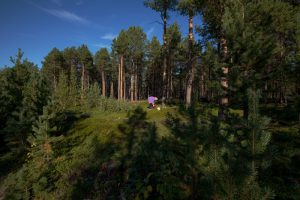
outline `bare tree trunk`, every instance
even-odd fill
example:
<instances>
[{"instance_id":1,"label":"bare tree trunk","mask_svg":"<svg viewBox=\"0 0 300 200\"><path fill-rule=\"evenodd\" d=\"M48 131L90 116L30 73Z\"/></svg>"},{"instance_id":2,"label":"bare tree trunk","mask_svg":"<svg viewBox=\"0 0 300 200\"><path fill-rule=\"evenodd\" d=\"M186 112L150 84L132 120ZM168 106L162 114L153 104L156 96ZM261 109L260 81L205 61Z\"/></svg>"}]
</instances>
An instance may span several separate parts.
<instances>
[{"instance_id":1,"label":"bare tree trunk","mask_svg":"<svg viewBox=\"0 0 300 200\"><path fill-rule=\"evenodd\" d=\"M220 99L219 100L219 112L218 114L221 119L224 119L225 117L224 111L226 106L228 105L228 99L227 95L228 85L228 78L227 80L228 72L228 67L224 67L222 68L223 72L223 76L221 78L221 85L223 89L223 94L222 94ZM227 42L225 38L223 37L220 38L221 52L220 51L221 55L224 58L226 58L228 54Z\"/></svg>"},{"instance_id":2,"label":"bare tree trunk","mask_svg":"<svg viewBox=\"0 0 300 200\"><path fill-rule=\"evenodd\" d=\"M170 96L170 58L168 54L167 59L167 63L169 64L167 64L166 79L166 100L169 100Z\"/></svg>"},{"instance_id":3,"label":"bare tree trunk","mask_svg":"<svg viewBox=\"0 0 300 200\"><path fill-rule=\"evenodd\" d=\"M174 98L173 97L173 80L172 71L171 69L170 76L170 99Z\"/></svg>"},{"instance_id":4,"label":"bare tree trunk","mask_svg":"<svg viewBox=\"0 0 300 200\"><path fill-rule=\"evenodd\" d=\"M167 45L167 33L166 35L167 27L167 10L165 10L163 16L163 83L162 102L163 106L165 105L167 92L166 76L167 70L167 59L166 55Z\"/></svg>"},{"instance_id":5,"label":"bare tree trunk","mask_svg":"<svg viewBox=\"0 0 300 200\"><path fill-rule=\"evenodd\" d=\"M123 90L124 86L123 88L124 79L124 75L123 77L124 73L124 68L123 64L124 66L123 60L124 62L124 57L125 56L121 55L121 67L120 65L121 69L121 75L120 73L121 77L120 90L121 99L125 98L123 96Z\"/></svg>"},{"instance_id":6,"label":"bare tree trunk","mask_svg":"<svg viewBox=\"0 0 300 200\"><path fill-rule=\"evenodd\" d=\"M136 70L135 68L134 79L134 100L137 101L138 99L138 82L137 69ZM135 67L137 68L137 66Z\"/></svg>"},{"instance_id":7,"label":"bare tree trunk","mask_svg":"<svg viewBox=\"0 0 300 200\"><path fill-rule=\"evenodd\" d=\"M200 76L200 84L201 82L200 87L200 98L203 98L205 95L205 85L204 76L204 72L202 72Z\"/></svg>"},{"instance_id":8,"label":"bare tree trunk","mask_svg":"<svg viewBox=\"0 0 300 200\"><path fill-rule=\"evenodd\" d=\"M124 80L125 82L124 77L125 72L124 67L124 56L122 55L120 55L120 61L118 69L118 98L119 100L124 98L125 94L124 96Z\"/></svg>"},{"instance_id":9,"label":"bare tree trunk","mask_svg":"<svg viewBox=\"0 0 300 200\"><path fill-rule=\"evenodd\" d=\"M111 80L110 89L110 97L113 98L114 96L114 82L115 81Z\"/></svg>"},{"instance_id":10,"label":"bare tree trunk","mask_svg":"<svg viewBox=\"0 0 300 200\"><path fill-rule=\"evenodd\" d=\"M121 78L122 76L121 80L122 78L121 87L121 91L122 99L124 99L125 101L126 97L126 77L125 72L124 61L124 57L122 54L121 61Z\"/></svg>"},{"instance_id":11,"label":"bare tree trunk","mask_svg":"<svg viewBox=\"0 0 300 200\"><path fill-rule=\"evenodd\" d=\"M121 66L120 68L121 64L119 62L118 67L118 100L122 99L121 98Z\"/></svg>"},{"instance_id":12,"label":"bare tree trunk","mask_svg":"<svg viewBox=\"0 0 300 200\"><path fill-rule=\"evenodd\" d=\"M189 106L191 105L192 94L192 90L194 78L195 69L195 65L193 61L192 54L193 54L192 50L193 42L193 17L191 14L189 17L189 55L188 68L189 68L187 84L186 93L186 105Z\"/></svg>"},{"instance_id":13,"label":"bare tree trunk","mask_svg":"<svg viewBox=\"0 0 300 200\"><path fill-rule=\"evenodd\" d=\"M106 96L106 83L105 76L103 68L101 72L102 86L102 96Z\"/></svg>"},{"instance_id":14,"label":"bare tree trunk","mask_svg":"<svg viewBox=\"0 0 300 200\"><path fill-rule=\"evenodd\" d=\"M131 73L130 77L131 75L130 80L130 97L132 103L134 100L134 75L131 71Z\"/></svg>"}]
</instances>

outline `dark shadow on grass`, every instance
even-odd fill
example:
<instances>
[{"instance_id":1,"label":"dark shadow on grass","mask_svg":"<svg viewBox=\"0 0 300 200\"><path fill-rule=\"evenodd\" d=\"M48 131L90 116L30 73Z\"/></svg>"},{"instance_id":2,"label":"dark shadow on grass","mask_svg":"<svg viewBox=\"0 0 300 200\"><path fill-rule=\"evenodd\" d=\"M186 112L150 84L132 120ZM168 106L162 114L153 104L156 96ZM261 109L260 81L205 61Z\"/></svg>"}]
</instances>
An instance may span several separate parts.
<instances>
[{"instance_id":1,"label":"dark shadow on grass","mask_svg":"<svg viewBox=\"0 0 300 200\"><path fill-rule=\"evenodd\" d=\"M54 122L57 127L57 131L54 133L56 136L61 135L66 135L70 129L74 126L74 124L80 120L82 120L90 117L90 115L85 113L78 112L72 111L65 111L65 112L58 114L58 115Z\"/></svg>"}]
</instances>

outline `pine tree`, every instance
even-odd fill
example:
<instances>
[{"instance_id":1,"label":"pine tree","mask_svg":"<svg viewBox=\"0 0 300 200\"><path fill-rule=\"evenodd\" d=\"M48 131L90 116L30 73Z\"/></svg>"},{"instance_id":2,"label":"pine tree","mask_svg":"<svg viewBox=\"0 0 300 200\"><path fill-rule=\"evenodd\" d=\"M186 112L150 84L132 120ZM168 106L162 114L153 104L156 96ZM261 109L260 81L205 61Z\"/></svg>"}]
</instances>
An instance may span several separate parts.
<instances>
[{"instance_id":1,"label":"pine tree","mask_svg":"<svg viewBox=\"0 0 300 200\"><path fill-rule=\"evenodd\" d=\"M90 82L93 82L91 81L97 77L94 77L96 73L95 74L95 69L93 65L93 57L91 53L86 45L81 45L78 49L79 54L81 79L81 100L83 100L85 92L89 87Z\"/></svg>"},{"instance_id":2,"label":"pine tree","mask_svg":"<svg viewBox=\"0 0 300 200\"><path fill-rule=\"evenodd\" d=\"M97 82L95 82L89 89L87 92L87 94L85 104L86 108L90 109L91 108L97 107L99 105L100 95L100 90L99 86ZM103 99L107 98L103 96ZM105 111L105 108L104 109Z\"/></svg>"},{"instance_id":3,"label":"pine tree","mask_svg":"<svg viewBox=\"0 0 300 200\"><path fill-rule=\"evenodd\" d=\"M42 69L43 75L48 84L55 90L57 86L59 76L59 72L64 69L64 60L61 50L60 52L57 48L53 48L44 59Z\"/></svg>"},{"instance_id":4,"label":"pine tree","mask_svg":"<svg viewBox=\"0 0 300 200\"><path fill-rule=\"evenodd\" d=\"M96 52L95 57L95 65L97 68L97 69L101 75L102 91L102 96L106 96L106 87L108 70L109 70L111 64L110 57L108 50L105 48L103 48Z\"/></svg>"},{"instance_id":5,"label":"pine tree","mask_svg":"<svg viewBox=\"0 0 300 200\"><path fill-rule=\"evenodd\" d=\"M8 120L12 115L13 111L14 111L17 104L16 96L15 92L17 91L16 85L14 81L14 74L12 69L10 68L5 68L0 71L0 121L1 119L0 128L0 141L1 145L0 152L2 152L7 149L7 148L4 141L5 133L4 129Z\"/></svg>"},{"instance_id":6,"label":"pine tree","mask_svg":"<svg viewBox=\"0 0 300 200\"><path fill-rule=\"evenodd\" d=\"M54 99L58 104L61 110L65 110L66 109L68 105L69 95L69 89L68 85L67 76L66 76L64 71L63 70L60 74L57 86L55 91L54 92Z\"/></svg>"},{"instance_id":7,"label":"pine tree","mask_svg":"<svg viewBox=\"0 0 300 200\"><path fill-rule=\"evenodd\" d=\"M25 149L27 145L26 141L28 136L31 131L32 125L40 114L42 114L42 109L44 105L46 105L48 98L49 98L47 90L46 85L41 78L39 73L36 71L31 74L31 77L28 82L24 87L23 92L22 90L23 95L23 99L21 105L19 105L17 109L13 112L12 117L8 120L7 125L5 129L6 133L6 140L11 150L12 151L22 153Z\"/></svg>"},{"instance_id":8,"label":"pine tree","mask_svg":"<svg viewBox=\"0 0 300 200\"><path fill-rule=\"evenodd\" d=\"M147 45L146 48L146 53L147 65L145 79L147 91L147 95L145 96L161 96L162 92L160 89L161 89L162 84L162 80L161 76L162 70L160 69L161 63L161 46L159 41L155 35Z\"/></svg>"},{"instance_id":9,"label":"pine tree","mask_svg":"<svg viewBox=\"0 0 300 200\"><path fill-rule=\"evenodd\" d=\"M173 91L174 91L173 86L173 79L174 73L173 73L175 66L175 61L174 63L175 58L175 54L176 54L179 48L179 45L182 39L182 38L179 25L176 23L172 24L167 28L167 52L166 50L168 64L167 71L167 75L166 82L167 80L166 93L166 100L171 100Z\"/></svg>"},{"instance_id":10,"label":"pine tree","mask_svg":"<svg viewBox=\"0 0 300 200\"><path fill-rule=\"evenodd\" d=\"M201 89L201 96L207 98L208 102L217 102L217 94L220 92L221 88L220 82L218 80L219 75L221 70L219 62L218 55L216 50L210 42L207 42L205 48L206 49L201 58L202 59L202 63L200 71L201 81L201 85L200 83Z\"/></svg>"},{"instance_id":11,"label":"pine tree","mask_svg":"<svg viewBox=\"0 0 300 200\"><path fill-rule=\"evenodd\" d=\"M131 84L130 91L130 97L131 101L135 101L138 100L138 90L139 92L138 85L138 81L139 83L138 76L139 78L142 73L142 69L141 68L144 57L146 45L146 35L143 31L141 27L131 27L127 30L128 46L128 55L130 66L130 79L131 81L130 86Z\"/></svg>"},{"instance_id":12,"label":"pine tree","mask_svg":"<svg viewBox=\"0 0 300 200\"><path fill-rule=\"evenodd\" d=\"M228 4L225 10L223 26L226 37L229 39L227 43L230 55L230 60L227 60L227 65L231 66L231 87L236 91L230 95L238 94L242 94L241 98L243 103L244 118L247 119L248 115L248 107L247 96L245 92L249 88L253 87L258 88L262 88L262 80L266 79L265 75L267 66L273 57L275 51L274 40L269 33L270 23L267 17L266 18L261 15L252 15L256 12L260 12L260 8L255 3L251 4L244 4L237 1L232 1L231 4ZM264 25L254 23L256 22L251 23L256 16Z\"/></svg>"},{"instance_id":13,"label":"pine tree","mask_svg":"<svg viewBox=\"0 0 300 200\"><path fill-rule=\"evenodd\" d=\"M126 87L126 82L124 60L128 53L128 40L127 35L125 30L121 30L118 36L118 37L113 40L112 48L113 50L111 51L115 52L115 54L119 56L118 76L118 99L126 99L126 90L125 85Z\"/></svg>"},{"instance_id":14,"label":"pine tree","mask_svg":"<svg viewBox=\"0 0 300 200\"><path fill-rule=\"evenodd\" d=\"M167 47L167 20L169 16L168 13L170 10L174 10L177 3L177 0L145 0L144 3L145 6L150 8L156 11L157 13L158 11L163 22L163 86L162 103L164 104L166 100L167 90L167 57L166 53Z\"/></svg>"},{"instance_id":15,"label":"pine tree","mask_svg":"<svg viewBox=\"0 0 300 200\"><path fill-rule=\"evenodd\" d=\"M35 126L34 124L32 128L34 133L32 137L28 138L28 140L31 146L30 151L29 157L38 161L37 164L40 168L41 167L45 164L50 161L53 155L53 151L51 141L51 135L50 137L51 132L56 131L56 127L50 122L56 117L56 113L51 110L51 102L48 106L43 108L43 115L39 116L38 120L37 120Z\"/></svg>"},{"instance_id":16,"label":"pine tree","mask_svg":"<svg viewBox=\"0 0 300 200\"><path fill-rule=\"evenodd\" d=\"M77 106L78 104L79 96L79 92L77 71L74 67L72 68L71 69L70 75L69 86L68 105L73 106Z\"/></svg>"},{"instance_id":17,"label":"pine tree","mask_svg":"<svg viewBox=\"0 0 300 200\"><path fill-rule=\"evenodd\" d=\"M193 87L194 83L194 76L196 72L195 63L195 59L193 56L193 49L194 43L193 28L194 24L193 23L193 19L196 14L197 10L196 3L198 1L192 0L180 0L178 4L178 9L181 13L182 15L186 15L188 16L189 28L188 26L189 33L188 37L189 43L189 49L188 68L189 68L188 72L188 76L186 94L186 102L187 106L190 106L191 104Z\"/></svg>"},{"instance_id":18,"label":"pine tree","mask_svg":"<svg viewBox=\"0 0 300 200\"><path fill-rule=\"evenodd\" d=\"M262 159L261 158L260 154L261 155L266 152L266 150L270 142L271 138L271 133L265 130L270 121L268 118L260 116L259 111L259 95L258 91L254 91L249 89L247 92L248 93L249 109L249 114L247 124L248 139L247 150L250 154L251 164L251 169L252 173L256 173L257 169L262 166L262 163L266 161Z\"/></svg>"}]
</instances>

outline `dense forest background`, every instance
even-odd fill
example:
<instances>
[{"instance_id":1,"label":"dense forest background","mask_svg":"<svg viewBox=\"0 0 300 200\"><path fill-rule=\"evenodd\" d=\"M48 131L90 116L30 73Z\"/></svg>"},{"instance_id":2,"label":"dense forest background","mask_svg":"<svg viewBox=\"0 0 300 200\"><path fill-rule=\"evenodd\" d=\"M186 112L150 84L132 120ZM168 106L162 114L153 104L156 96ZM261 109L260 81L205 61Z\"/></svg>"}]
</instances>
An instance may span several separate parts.
<instances>
[{"instance_id":1,"label":"dense forest background","mask_svg":"<svg viewBox=\"0 0 300 200\"><path fill-rule=\"evenodd\" d=\"M112 43L111 51L103 47L93 55L86 45L61 49L54 48L45 56L41 69L25 58L21 48L11 60L13 66L0 68L0 199L215 199L247 199L251 200L270 199L300 199L300 6L300 1L294 0L146 0L143 5L157 12L160 17L163 31L162 44L157 37L148 38L141 27L133 26L121 31ZM168 24L169 12L177 12L186 17L189 27L181 27L177 24ZM144 100L151 96L158 96L162 111L148 110ZM196 18L200 18L202 23L197 25L192 22ZM181 29L188 29L188 35L183 35Z\"/></svg>"}]
</instances>

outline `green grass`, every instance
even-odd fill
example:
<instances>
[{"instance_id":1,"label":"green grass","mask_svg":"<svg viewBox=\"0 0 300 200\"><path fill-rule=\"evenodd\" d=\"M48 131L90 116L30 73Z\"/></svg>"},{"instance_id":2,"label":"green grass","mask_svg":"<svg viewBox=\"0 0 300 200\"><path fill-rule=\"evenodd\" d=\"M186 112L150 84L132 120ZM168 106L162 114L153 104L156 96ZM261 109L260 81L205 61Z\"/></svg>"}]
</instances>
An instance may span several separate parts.
<instances>
[{"instance_id":1,"label":"green grass","mask_svg":"<svg viewBox=\"0 0 300 200\"><path fill-rule=\"evenodd\" d=\"M80 121L74 125L73 132L79 132L84 135L88 135L92 133L96 133L103 134L107 135L113 132L118 132L118 125L125 122L128 117L128 112L104 112L96 109L89 113L90 117L86 119ZM175 114L177 109L174 107L168 107L162 108L160 104L161 110L153 109L148 109L147 107L148 105L146 101L142 101L134 104L135 107L139 106L143 108L147 113L147 117L149 122L155 123L158 129L158 133L162 136L167 135L169 131L165 125L166 117L168 113Z\"/></svg>"},{"instance_id":2,"label":"green grass","mask_svg":"<svg viewBox=\"0 0 300 200\"><path fill-rule=\"evenodd\" d=\"M100 144L109 144L107 143L118 144L122 139L122 135L118 128L120 124L125 123L128 118L130 112L113 112L103 111L96 109L94 109L88 113L88 117L84 118L79 118L78 116L78 121L75 122L65 135L60 141L56 143L56 149L58 149L56 156L65 155L73 151L73 149L80 148L85 141L92 137L97 138ZM134 107L142 107L147 113L147 120L151 123L155 123L159 137L167 136L170 132L165 124L167 113L176 114L176 107L170 107L162 108L160 111L156 109L148 109L147 107L148 105L146 101L134 103Z\"/></svg>"}]
</instances>

